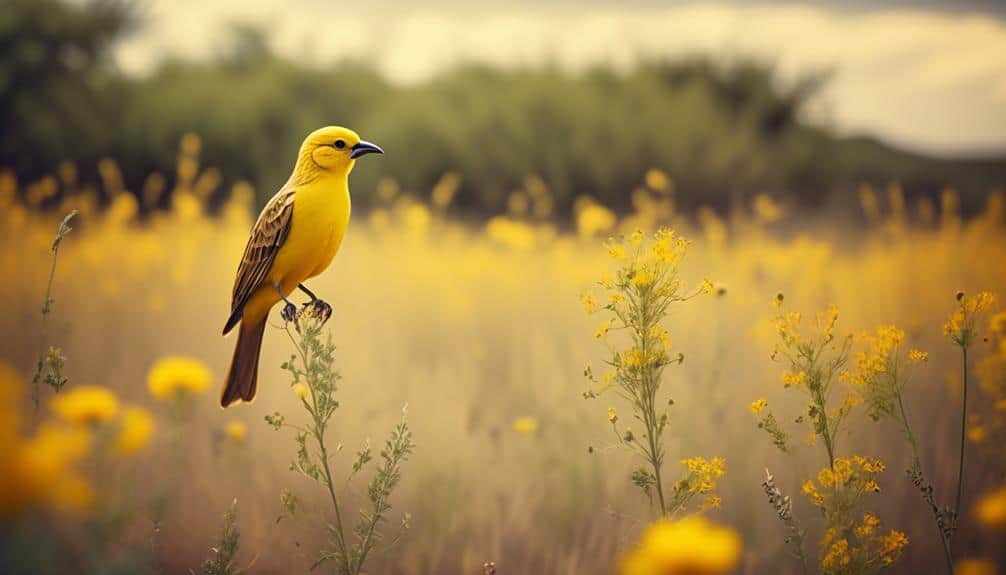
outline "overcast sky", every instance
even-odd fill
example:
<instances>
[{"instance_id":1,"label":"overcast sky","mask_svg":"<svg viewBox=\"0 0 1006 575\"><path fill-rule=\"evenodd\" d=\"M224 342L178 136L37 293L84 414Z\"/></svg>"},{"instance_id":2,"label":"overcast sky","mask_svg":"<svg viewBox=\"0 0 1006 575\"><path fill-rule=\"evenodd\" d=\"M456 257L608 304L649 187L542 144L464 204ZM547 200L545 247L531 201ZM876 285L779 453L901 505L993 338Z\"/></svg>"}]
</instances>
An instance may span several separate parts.
<instances>
[{"instance_id":1,"label":"overcast sky","mask_svg":"<svg viewBox=\"0 0 1006 575\"><path fill-rule=\"evenodd\" d=\"M782 80L810 71L831 70L834 76L813 110L813 116L847 134L869 134L911 149L941 153L1006 152L1006 19L1000 3L983 0L896 2L877 8L877 2L762 3L749 1L667 4L651 0L612 2L437 2L421 6L403 2L384 3L323 0L145 0L145 25L118 47L117 60L124 70L140 74L148 72L166 55L206 59L224 48L228 22L243 22L263 25L276 52L318 66L349 58L370 58L390 80L402 83L420 82L460 61L485 62L509 67L551 62L573 71L601 62L624 69L640 59L701 53L724 59L753 56L775 64Z\"/></svg>"}]
</instances>

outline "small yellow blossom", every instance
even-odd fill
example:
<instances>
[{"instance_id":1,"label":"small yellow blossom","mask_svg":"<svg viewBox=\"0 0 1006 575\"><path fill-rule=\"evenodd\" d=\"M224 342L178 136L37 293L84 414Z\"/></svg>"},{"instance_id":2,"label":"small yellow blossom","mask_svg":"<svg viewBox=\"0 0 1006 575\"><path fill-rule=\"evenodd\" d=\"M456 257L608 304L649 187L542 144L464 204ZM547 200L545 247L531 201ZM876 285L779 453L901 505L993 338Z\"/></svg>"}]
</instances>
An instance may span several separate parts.
<instances>
[{"instance_id":1,"label":"small yellow blossom","mask_svg":"<svg viewBox=\"0 0 1006 575\"><path fill-rule=\"evenodd\" d=\"M879 552L884 564L888 566L892 564L898 559L909 542L907 536L903 533L896 530L892 530L882 538L881 545Z\"/></svg>"},{"instance_id":2,"label":"small yellow blossom","mask_svg":"<svg viewBox=\"0 0 1006 575\"><path fill-rule=\"evenodd\" d=\"M521 434L528 435L536 433L539 426L537 419L530 416L517 417L513 422L513 430Z\"/></svg>"},{"instance_id":3,"label":"small yellow blossom","mask_svg":"<svg viewBox=\"0 0 1006 575\"><path fill-rule=\"evenodd\" d=\"M633 274L632 281L633 285L639 288L644 288L653 284L655 277L652 271L645 269L639 269Z\"/></svg>"},{"instance_id":4,"label":"small yellow blossom","mask_svg":"<svg viewBox=\"0 0 1006 575\"><path fill-rule=\"evenodd\" d=\"M54 397L51 404L53 411L66 421L75 424L89 424L106 423L115 417L119 408L118 398L107 388L91 385L80 385Z\"/></svg>"},{"instance_id":5,"label":"small yellow blossom","mask_svg":"<svg viewBox=\"0 0 1006 575\"><path fill-rule=\"evenodd\" d=\"M156 362L148 374L148 389L153 396L159 399L170 399L181 393L199 394L205 392L210 386L212 382L212 374L204 363L196 359L184 357L166 357Z\"/></svg>"},{"instance_id":6,"label":"small yellow blossom","mask_svg":"<svg viewBox=\"0 0 1006 575\"><path fill-rule=\"evenodd\" d=\"M828 551L821 560L821 567L829 572L837 571L841 571L851 563L852 558L849 551L849 544L847 539L841 538L834 542L828 547Z\"/></svg>"},{"instance_id":7,"label":"small yellow blossom","mask_svg":"<svg viewBox=\"0 0 1006 575\"><path fill-rule=\"evenodd\" d=\"M916 363L924 362L928 360L928 352L922 351L917 349L913 349L909 351L908 356L909 360Z\"/></svg>"},{"instance_id":8,"label":"small yellow blossom","mask_svg":"<svg viewBox=\"0 0 1006 575\"><path fill-rule=\"evenodd\" d=\"M788 371L784 371L781 377L781 380L784 387L798 387L806 384L807 380L807 375L803 370L795 373Z\"/></svg>"},{"instance_id":9,"label":"small yellow blossom","mask_svg":"<svg viewBox=\"0 0 1006 575\"><path fill-rule=\"evenodd\" d=\"M738 534L730 528L720 526L699 515L693 515L677 521L662 520L652 525L645 531L637 548L627 554L620 563L620 575L722 575L733 571L740 559L742 543Z\"/></svg>"},{"instance_id":10,"label":"small yellow blossom","mask_svg":"<svg viewBox=\"0 0 1006 575\"><path fill-rule=\"evenodd\" d=\"M722 499L717 495L713 495L702 501L699 505L699 511L705 511L713 509L721 509L722 505Z\"/></svg>"},{"instance_id":11,"label":"small yellow blossom","mask_svg":"<svg viewBox=\"0 0 1006 575\"><path fill-rule=\"evenodd\" d=\"M980 499L975 508L975 514L980 524L986 528L1006 531L1006 487L1001 488L986 494Z\"/></svg>"},{"instance_id":12,"label":"small yellow blossom","mask_svg":"<svg viewBox=\"0 0 1006 575\"><path fill-rule=\"evenodd\" d=\"M598 327L594 334L595 338L599 339L605 336L608 332L612 324L612 320L610 319L601 323Z\"/></svg>"},{"instance_id":13,"label":"small yellow blossom","mask_svg":"<svg viewBox=\"0 0 1006 575\"><path fill-rule=\"evenodd\" d=\"M236 420L232 420L227 425L225 429L225 434L228 439L236 443L240 443L245 440L247 433L246 425L242 421Z\"/></svg>"},{"instance_id":14,"label":"small yellow blossom","mask_svg":"<svg viewBox=\"0 0 1006 575\"><path fill-rule=\"evenodd\" d=\"M590 292L584 292L581 296L580 300L583 307L584 311L588 316L596 312L599 308L598 304L594 295Z\"/></svg>"},{"instance_id":15,"label":"small yellow blossom","mask_svg":"<svg viewBox=\"0 0 1006 575\"><path fill-rule=\"evenodd\" d=\"M966 559L958 562L955 566L954 573L957 575L998 575L998 570L995 564L991 561L980 559Z\"/></svg>"},{"instance_id":16,"label":"small yellow blossom","mask_svg":"<svg viewBox=\"0 0 1006 575\"><path fill-rule=\"evenodd\" d=\"M864 490L879 493L881 489L878 483L874 480L869 480L864 486Z\"/></svg>"},{"instance_id":17,"label":"small yellow blossom","mask_svg":"<svg viewBox=\"0 0 1006 575\"><path fill-rule=\"evenodd\" d=\"M873 534L880 523L879 519L875 516L866 512L861 523L855 527L854 532L859 539L865 539Z\"/></svg>"},{"instance_id":18,"label":"small yellow blossom","mask_svg":"<svg viewBox=\"0 0 1006 575\"><path fill-rule=\"evenodd\" d=\"M128 406L123 410L119 432L114 442L114 447L119 453L128 454L138 451L144 447L154 432L154 421L150 412L143 408L136 406Z\"/></svg>"},{"instance_id":19,"label":"small yellow blossom","mask_svg":"<svg viewBox=\"0 0 1006 575\"><path fill-rule=\"evenodd\" d=\"M967 435L968 439L973 443L977 445L983 444L987 436L987 430L983 425L977 424L979 425L973 425L968 428Z\"/></svg>"},{"instance_id":20,"label":"small yellow blossom","mask_svg":"<svg viewBox=\"0 0 1006 575\"><path fill-rule=\"evenodd\" d=\"M609 239L607 246L609 255L617 261L625 261L627 258L627 252L623 244L612 239Z\"/></svg>"},{"instance_id":21,"label":"small yellow blossom","mask_svg":"<svg viewBox=\"0 0 1006 575\"><path fill-rule=\"evenodd\" d=\"M824 503L824 500L812 480L808 480L803 483L801 490L808 497L809 497L814 505L818 507L823 507Z\"/></svg>"},{"instance_id":22,"label":"small yellow blossom","mask_svg":"<svg viewBox=\"0 0 1006 575\"><path fill-rule=\"evenodd\" d=\"M636 228L629 238L629 242L632 247L637 248L642 245L645 236L644 232L640 228Z\"/></svg>"},{"instance_id":23,"label":"small yellow blossom","mask_svg":"<svg viewBox=\"0 0 1006 575\"><path fill-rule=\"evenodd\" d=\"M704 294L712 294L716 292L716 289L714 285L710 280L704 279L702 283L700 288L700 292Z\"/></svg>"},{"instance_id":24,"label":"small yellow blossom","mask_svg":"<svg viewBox=\"0 0 1006 575\"><path fill-rule=\"evenodd\" d=\"M767 406L767 400L764 398L759 398L750 404L749 409L753 415L759 415Z\"/></svg>"},{"instance_id":25,"label":"small yellow blossom","mask_svg":"<svg viewBox=\"0 0 1006 575\"><path fill-rule=\"evenodd\" d=\"M609 407L607 411L607 415L609 422L613 424L617 422L618 418L617 413L614 407Z\"/></svg>"},{"instance_id":26,"label":"small yellow blossom","mask_svg":"<svg viewBox=\"0 0 1006 575\"><path fill-rule=\"evenodd\" d=\"M298 398L302 400L306 400L310 395L310 391L307 385L303 383L298 383L293 386L293 390L295 394Z\"/></svg>"}]
</instances>

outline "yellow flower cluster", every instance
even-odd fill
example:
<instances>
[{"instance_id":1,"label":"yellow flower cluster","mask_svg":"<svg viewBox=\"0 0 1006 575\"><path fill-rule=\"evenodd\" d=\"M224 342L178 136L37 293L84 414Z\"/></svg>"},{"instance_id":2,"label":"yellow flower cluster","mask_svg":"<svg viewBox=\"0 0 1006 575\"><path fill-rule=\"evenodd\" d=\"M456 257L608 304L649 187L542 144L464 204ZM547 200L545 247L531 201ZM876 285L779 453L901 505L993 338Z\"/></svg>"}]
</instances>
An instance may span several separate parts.
<instances>
[{"instance_id":1,"label":"yellow flower cluster","mask_svg":"<svg viewBox=\"0 0 1006 575\"><path fill-rule=\"evenodd\" d=\"M199 394L204 392L212 385L212 375L208 367L199 360L186 357L165 357L156 362L148 374L148 390L157 399L168 400L187 394Z\"/></svg>"},{"instance_id":2,"label":"yellow flower cluster","mask_svg":"<svg viewBox=\"0 0 1006 575\"><path fill-rule=\"evenodd\" d=\"M996 302L996 297L992 292L982 291L973 296L968 296L962 292L958 292L957 297L958 304L955 310L943 327L943 333L955 343L963 347L969 347L976 334L976 328L978 319L982 313L992 308Z\"/></svg>"},{"instance_id":3,"label":"yellow flower cluster","mask_svg":"<svg viewBox=\"0 0 1006 575\"><path fill-rule=\"evenodd\" d=\"M742 549L741 539L735 531L726 527L722 527L697 514L677 521L662 520L648 527L644 533L638 546L622 559L619 570L622 575L723 575L732 571L739 562Z\"/></svg>"},{"instance_id":4,"label":"yellow flower cluster","mask_svg":"<svg viewBox=\"0 0 1006 575\"><path fill-rule=\"evenodd\" d=\"M798 371L795 373L787 370L782 373L781 377L781 381L784 387L788 388L791 387L799 387L807 384L807 375L805 371Z\"/></svg>"},{"instance_id":5,"label":"yellow flower cluster","mask_svg":"<svg viewBox=\"0 0 1006 575\"><path fill-rule=\"evenodd\" d=\"M824 468L817 474L817 483L808 479L801 488L815 506L827 511L833 510L838 506L853 505L864 492L879 492L880 488L875 477L885 470L885 464L879 459L871 459L857 455L847 458L837 458L833 466Z\"/></svg>"},{"instance_id":6,"label":"yellow flower cluster","mask_svg":"<svg viewBox=\"0 0 1006 575\"><path fill-rule=\"evenodd\" d=\"M679 461L687 470L686 476L674 484L673 489L676 495L683 500L690 499L695 496L703 496L704 498L698 506L702 510L721 507L721 499L715 492L717 481L725 475L725 459L718 457L708 459L701 457L693 457Z\"/></svg>"},{"instance_id":7,"label":"yellow flower cluster","mask_svg":"<svg viewBox=\"0 0 1006 575\"><path fill-rule=\"evenodd\" d=\"M765 398L759 398L750 404L749 409L753 415L759 415L767 407L768 403Z\"/></svg>"},{"instance_id":8,"label":"yellow flower cluster","mask_svg":"<svg viewBox=\"0 0 1006 575\"><path fill-rule=\"evenodd\" d=\"M57 396L49 403L58 420L44 420L31 434L25 435L22 430L23 418L19 410L24 392L21 377L13 367L0 362L0 444L6 449L0 460L0 477L4 477L4 488L0 490L0 516L15 515L37 506L46 506L61 511L86 512L94 503L94 490L83 473L82 467L100 438L115 453L126 454L134 452L145 446L153 432L153 418L145 409L129 405L120 410L119 399L109 390L96 386L75 386Z\"/></svg>"},{"instance_id":9,"label":"yellow flower cluster","mask_svg":"<svg viewBox=\"0 0 1006 575\"><path fill-rule=\"evenodd\" d=\"M866 386L874 383L879 376L890 372L891 362L904 338L905 332L894 326L881 326L876 329L876 334L865 333L860 336L861 341L865 343L866 349L855 354L856 369L847 372L847 380L854 385Z\"/></svg>"},{"instance_id":10,"label":"yellow flower cluster","mask_svg":"<svg viewBox=\"0 0 1006 575\"><path fill-rule=\"evenodd\" d=\"M850 530L840 530L833 527L826 531L821 542L823 553L820 564L822 573L829 575L843 575L851 573L862 574L873 574L878 573L896 562L909 542L907 537L903 532L892 530L885 534L879 533L880 521L876 516L866 513L858 523L854 523ZM844 534L851 531L854 536L851 540Z\"/></svg>"},{"instance_id":11,"label":"yellow flower cluster","mask_svg":"<svg viewBox=\"0 0 1006 575\"><path fill-rule=\"evenodd\" d=\"M75 424L99 424L106 423L111 420L117 415L119 408L118 398L108 388L92 385L80 385L74 387L71 391L57 395L51 402L51 409L58 415L68 422Z\"/></svg>"}]
</instances>

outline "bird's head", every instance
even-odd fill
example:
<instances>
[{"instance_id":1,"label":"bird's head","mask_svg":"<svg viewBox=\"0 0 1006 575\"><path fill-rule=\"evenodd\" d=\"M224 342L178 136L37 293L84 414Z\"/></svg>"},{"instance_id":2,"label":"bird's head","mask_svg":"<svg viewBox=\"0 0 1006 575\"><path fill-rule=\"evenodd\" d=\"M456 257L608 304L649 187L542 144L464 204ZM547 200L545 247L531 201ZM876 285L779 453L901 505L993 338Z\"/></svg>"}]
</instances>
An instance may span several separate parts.
<instances>
[{"instance_id":1,"label":"bird's head","mask_svg":"<svg viewBox=\"0 0 1006 575\"><path fill-rule=\"evenodd\" d=\"M366 154L375 153L383 154L383 150L379 146L362 140L356 132L346 128L335 126L328 126L316 130L307 136L300 149L298 168L307 168L343 174L347 174L352 170L356 159Z\"/></svg>"}]
</instances>

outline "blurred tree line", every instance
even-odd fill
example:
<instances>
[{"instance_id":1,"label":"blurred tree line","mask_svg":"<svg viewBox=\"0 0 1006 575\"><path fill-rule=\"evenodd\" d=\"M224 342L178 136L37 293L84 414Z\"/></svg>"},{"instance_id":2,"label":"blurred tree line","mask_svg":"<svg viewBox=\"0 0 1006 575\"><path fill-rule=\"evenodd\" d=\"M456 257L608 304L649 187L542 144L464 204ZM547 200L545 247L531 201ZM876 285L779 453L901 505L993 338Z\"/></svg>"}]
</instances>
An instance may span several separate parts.
<instances>
[{"instance_id":1,"label":"blurred tree line","mask_svg":"<svg viewBox=\"0 0 1006 575\"><path fill-rule=\"evenodd\" d=\"M274 56L260 30L235 25L228 50L210 62L167 61L149 78L123 77L108 61L114 43L138 24L132 4L122 0L69 3L59 0L0 0L0 166L13 168L21 179L32 179L53 171L60 160L74 160L85 177L101 157L116 158L132 191L153 171L172 174L180 136L193 131L203 138L203 163L218 167L226 178L252 180L263 202L286 180L303 135L324 124L347 124L389 152L379 161L361 163L354 174L354 197L365 205L380 176L393 176L405 188L421 196L449 169L461 173L463 183L456 202L471 214L497 213L529 174L541 177L552 189L560 213L567 213L575 195L589 194L618 209L628 208L630 193L650 167L663 169L674 179L680 208L710 205L724 209L760 192L785 197L807 206L854 205L858 184L900 181L908 196L933 195L948 184L960 189L965 209L977 209L989 188L1006 184L1006 162L999 160L939 160L898 151L867 139L842 139L803 120L803 109L827 79L816 75L783 87L769 66L749 61L724 65L701 59L647 63L624 75L603 68L572 76L550 67L513 71L466 65L419 86L402 87L389 84L367 63L343 64L325 69L311 68Z\"/></svg>"}]
</instances>

